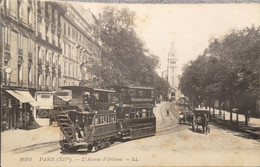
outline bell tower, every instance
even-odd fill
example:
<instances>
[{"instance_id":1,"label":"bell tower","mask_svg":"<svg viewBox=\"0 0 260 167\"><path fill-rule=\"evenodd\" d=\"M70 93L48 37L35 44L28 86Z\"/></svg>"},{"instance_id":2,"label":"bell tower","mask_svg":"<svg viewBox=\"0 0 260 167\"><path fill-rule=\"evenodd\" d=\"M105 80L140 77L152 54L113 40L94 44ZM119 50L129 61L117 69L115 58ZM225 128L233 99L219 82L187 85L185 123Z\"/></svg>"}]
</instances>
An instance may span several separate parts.
<instances>
[{"instance_id":1,"label":"bell tower","mask_svg":"<svg viewBox=\"0 0 260 167\"><path fill-rule=\"evenodd\" d=\"M168 60L167 71L168 77L167 79L172 89L173 87L176 91L178 87L178 82L177 65L177 60L178 60L176 56L176 53L174 49L174 42L171 43L171 48L168 55Z\"/></svg>"}]
</instances>

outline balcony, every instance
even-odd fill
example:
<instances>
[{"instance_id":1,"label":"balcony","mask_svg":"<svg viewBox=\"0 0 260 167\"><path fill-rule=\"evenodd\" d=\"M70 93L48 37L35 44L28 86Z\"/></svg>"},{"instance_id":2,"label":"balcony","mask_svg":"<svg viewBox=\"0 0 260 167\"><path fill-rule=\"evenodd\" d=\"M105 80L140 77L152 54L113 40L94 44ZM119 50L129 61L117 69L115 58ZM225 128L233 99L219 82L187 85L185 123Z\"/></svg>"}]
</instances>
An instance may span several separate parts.
<instances>
[{"instance_id":1,"label":"balcony","mask_svg":"<svg viewBox=\"0 0 260 167\"><path fill-rule=\"evenodd\" d=\"M10 51L10 44L4 44L4 50L9 51Z\"/></svg>"},{"instance_id":2,"label":"balcony","mask_svg":"<svg viewBox=\"0 0 260 167\"><path fill-rule=\"evenodd\" d=\"M18 64L21 65L24 61L23 60L23 56L22 55L18 55Z\"/></svg>"},{"instance_id":3,"label":"balcony","mask_svg":"<svg viewBox=\"0 0 260 167\"><path fill-rule=\"evenodd\" d=\"M10 53L11 52L5 52L4 55L4 62L7 63L12 59Z\"/></svg>"}]
</instances>

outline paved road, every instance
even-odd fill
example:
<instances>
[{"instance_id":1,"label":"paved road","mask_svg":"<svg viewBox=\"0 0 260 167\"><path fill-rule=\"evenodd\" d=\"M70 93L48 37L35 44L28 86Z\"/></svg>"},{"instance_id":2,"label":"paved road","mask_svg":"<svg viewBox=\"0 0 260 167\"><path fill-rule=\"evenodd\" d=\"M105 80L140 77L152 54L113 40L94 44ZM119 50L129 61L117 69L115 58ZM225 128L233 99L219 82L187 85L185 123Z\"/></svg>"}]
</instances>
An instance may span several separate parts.
<instances>
[{"instance_id":1,"label":"paved road","mask_svg":"<svg viewBox=\"0 0 260 167\"><path fill-rule=\"evenodd\" d=\"M157 120L157 133L155 136L121 143L122 142L117 142L110 147L99 151L95 153L89 153L84 151L73 154L64 154L60 153L58 142L54 142L42 144L37 144L25 147L22 145L18 148L5 151L2 157L2 161L6 162L7 166L18 166L13 164L19 163L19 166L47 166L102 166L106 165L111 166L182 166L200 166L211 165L215 166L224 165L239 166L243 165L250 166L250 165L255 166L260 164L259 154L260 156L260 142L249 137L242 133L234 132L211 125L211 132L207 135L192 132L190 127L186 125L178 125L178 112L179 108L172 103L163 102L156 107L155 113ZM25 162L20 160L27 157L31 158L31 162ZM170 108L170 116L166 117L166 110ZM4 136L3 140L8 140L8 136L2 135Z\"/></svg>"}]
</instances>

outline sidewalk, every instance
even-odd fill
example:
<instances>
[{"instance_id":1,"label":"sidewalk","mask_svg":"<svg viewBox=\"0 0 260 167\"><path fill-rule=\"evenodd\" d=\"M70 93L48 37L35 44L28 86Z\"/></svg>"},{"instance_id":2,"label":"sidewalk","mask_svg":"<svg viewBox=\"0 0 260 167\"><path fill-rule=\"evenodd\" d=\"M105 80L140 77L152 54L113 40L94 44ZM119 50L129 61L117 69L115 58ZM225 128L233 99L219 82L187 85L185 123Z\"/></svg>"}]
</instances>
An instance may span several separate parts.
<instances>
[{"instance_id":1,"label":"sidewalk","mask_svg":"<svg viewBox=\"0 0 260 167\"><path fill-rule=\"evenodd\" d=\"M260 118L253 118L251 117L248 123L248 126L245 126L245 115L241 114L238 114L238 124L236 124L237 115L236 113L232 113L232 125L230 122L230 112L225 111L221 110L221 114L220 111L217 109L215 109L215 118L212 119L214 119L216 123L220 124L224 124L229 127L232 128L236 128L245 132L247 132L258 136L259 139L260 135ZM213 110L211 107L211 116L213 116ZM223 117L225 116L225 118ZM225 115L224 114L225 112Z\"/></svg>"},{"instance_id":2,"label":"sidewalk","mask_svg":"<svg viewBox=\"0 0 260 167\"><path fill-rule=\"evenodd\" d=\"M60 139L60 131L59 127L54 127L51 126L47 127L41 127L37 129L27 130L20 129L14 130L8 130L1 133L1 150L2 152L24 147L41 144L52 142L58 142Z\"/></svg>"}]
</instances>

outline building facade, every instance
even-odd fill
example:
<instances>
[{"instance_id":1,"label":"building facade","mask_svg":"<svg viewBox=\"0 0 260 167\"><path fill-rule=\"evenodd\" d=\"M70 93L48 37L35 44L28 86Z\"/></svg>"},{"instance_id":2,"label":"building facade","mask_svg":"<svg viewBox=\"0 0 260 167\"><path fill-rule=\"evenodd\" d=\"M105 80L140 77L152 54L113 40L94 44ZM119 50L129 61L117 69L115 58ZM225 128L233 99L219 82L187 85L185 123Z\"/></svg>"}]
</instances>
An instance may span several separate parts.
<instances>
[{"instance_id":1,"label":"building facade","mask_svg":"<svg viewBox=\"0 0 260 167\"><path fill-rule=\"evenodd\" d=\"M72 5L60 2L53 2L34 0L3 0L0 5L1 9L1 31L2 35L1 44L1 97L2 95L1 114L2 122L4 122L7 129L24 127L24 113L27 112L32 116L33 115L32 108L41 108L41 103L34 102L46 98L54 98L55 92L59 92L61 86L76 85L85 80L91 80L92 75L88 71L87 66L91 63L90 58L93 57L98 59L100 54L100 46L94 32L97 25L97 20L93 14L89 11L90 21L85 19ZM53 109L53 103L47 107L43 105L42 109Z\"/></svg>"}]
</instances>

